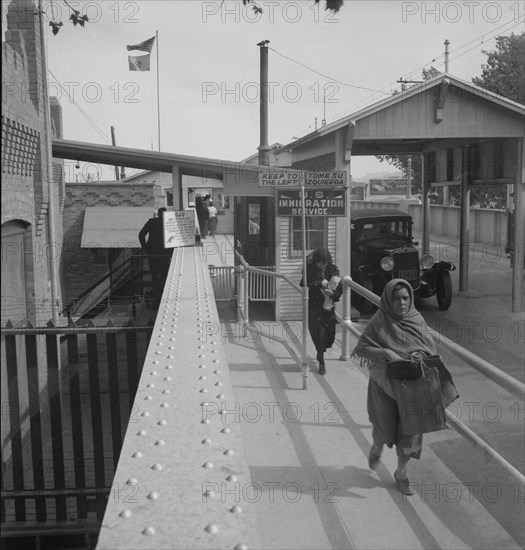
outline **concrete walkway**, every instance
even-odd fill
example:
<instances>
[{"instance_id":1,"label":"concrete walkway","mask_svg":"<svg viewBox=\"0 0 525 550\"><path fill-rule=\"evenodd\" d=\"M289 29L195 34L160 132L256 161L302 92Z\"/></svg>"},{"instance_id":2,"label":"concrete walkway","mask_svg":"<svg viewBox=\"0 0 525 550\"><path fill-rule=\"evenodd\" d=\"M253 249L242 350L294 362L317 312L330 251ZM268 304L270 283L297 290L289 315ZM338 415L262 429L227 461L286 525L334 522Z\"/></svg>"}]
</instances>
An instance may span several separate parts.
<instances>
[{"instance_id":1,"label":"concrete walkway","mask_svg":"<svg viewBox=\"0 0 525 550\"><path fill-rule=\"evenodd\" d=\"M327 353L327 377L318 376L315 361L311 360L307 391L302 389L299 340L301 336L301 322L259 322L260 329L288 340L287 346L260 333L249 332L245 337L235 319L235 308L221 310L221 340L225 343L235 400L224 417L239 423L250 472L250 482L220 497L229 504L255 503L261 535L261 548L320 549L397 549L522 548L525 538L520 518L524 516L523 488L514 486L511 481L490 474L484 479L458 470L450 457L460 454L465 461L480 462L474 451L455 431L447 430L425 435L422 459L410 463L409 474L418 491L411 497L403 496L395 487L392 474L397 464L395 452L387 449L376 473L369 469L367 459L371 444L371 427L366 410L368 375L355 361L339 361L341 332L332 350ZM216 234L214 242L204 243L208 264L229 265L231 237ZM313 345L309 340L308 356L315 357ZM351 350L356 343L352 336Z\"/></svg>"},{"instance_id":2,"label":"concrete walkway","mask_svg":"<svg viewBox=\"0 0 525 550\"><path fill-rule=\"evenodd\" d=\"M474 497L468 482L457 478L431 449L436 444L457 445L464 450L460 436L450 430L425 435L423 458L410 464L410 479L417 485L418 493L411 497L404 496L395 488L392 473L397 465L394 451L386 450L377 472L369 471L367 458L371 443L371 428L366 411L367 375L354 361L340 362L338 343L327 354L327 376L321 377L312 361L307 389L303 391L298 349L294 342L301 333L299 323L272 324L276 335L290 339L289 347L269 338L252 334L244 337L238 331L238 325L225 321L222 328L236 404L227 415L240 423L252 482L223 498L256 504L261 536L261 548L318 549L368 548L372 549L441 548L521 548L489 511L486 502L494 498L488 491L496 489L487 483L485 501ZM308 355L314 356L312 343ZM265 330L271 325L266 321Z\"/></svg>"}]
</instances>

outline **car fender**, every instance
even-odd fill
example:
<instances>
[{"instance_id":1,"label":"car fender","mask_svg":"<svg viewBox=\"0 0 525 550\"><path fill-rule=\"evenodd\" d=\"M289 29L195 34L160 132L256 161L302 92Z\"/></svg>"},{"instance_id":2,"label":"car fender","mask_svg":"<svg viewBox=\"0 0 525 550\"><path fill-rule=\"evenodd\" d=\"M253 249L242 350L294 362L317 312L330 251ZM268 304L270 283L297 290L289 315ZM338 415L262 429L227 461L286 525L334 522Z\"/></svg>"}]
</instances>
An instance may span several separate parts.
<instances>
[{"instance_id":1,"label":"car fender","mask_svg":"<svg viewBox=\"0 0 525 550\"><path fill-rule=\"evenodd\" d=\"M455 265L451 262L450 262L442 260L440 261L435 263L433 267L436 269L446 271L452 271L456 270L456 269Z\"/></svg>"},{"instance_id":2,"label":"car fender","mask_svg":"<svg viewBox=\"0 0 525 550\"><path fill-rule=\"evenodd\" d=\"M378 273L378 270L373 266L366 264L361 266L360 266L358 270L359 272L362 276L366 276L370 278Z\"/></svg>"}]
</instances>

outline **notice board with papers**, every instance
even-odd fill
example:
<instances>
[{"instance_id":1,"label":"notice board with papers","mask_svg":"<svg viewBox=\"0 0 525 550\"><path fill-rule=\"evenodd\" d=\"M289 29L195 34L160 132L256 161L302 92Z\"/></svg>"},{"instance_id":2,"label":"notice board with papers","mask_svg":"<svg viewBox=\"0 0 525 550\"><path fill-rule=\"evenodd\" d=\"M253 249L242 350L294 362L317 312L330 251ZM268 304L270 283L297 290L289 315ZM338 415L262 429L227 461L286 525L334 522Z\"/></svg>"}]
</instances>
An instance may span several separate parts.
<instances>
[{"instance_id":1,"label":"notice board with papers","mask_svg":"<svg viewBox=\"0 0 525 550\"><path fill-rule=\"evenodd\" d=\"M187 210L183 211L166 211L163 215L163 235L165 248L172 248L193 245L195 244L196 225L195 222L195 214L193 210Z\"/></svg>"}]
</instances>

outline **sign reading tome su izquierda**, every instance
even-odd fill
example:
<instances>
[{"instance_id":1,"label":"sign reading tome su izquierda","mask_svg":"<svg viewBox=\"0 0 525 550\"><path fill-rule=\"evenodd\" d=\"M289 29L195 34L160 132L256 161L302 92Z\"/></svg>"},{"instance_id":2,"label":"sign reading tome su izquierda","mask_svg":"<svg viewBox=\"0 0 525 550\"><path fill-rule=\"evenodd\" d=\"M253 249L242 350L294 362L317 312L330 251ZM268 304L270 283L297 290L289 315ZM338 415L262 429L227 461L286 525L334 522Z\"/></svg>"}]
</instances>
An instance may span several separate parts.
<instances>
[{"instance_id":1,"label":"sign reading tome su izquierda","mask_svg":"<svg viewBox=\"0 0 525 550\"><path fill-rule=\"evenodd\" d=\"M259 186L264 187L286 187L303 185L306 187L342 187L346 185L346 172L342 171L330 172L306 172L299 171L283 173L277 172L259 173Z\"/></svg>"},{"instance_id":2,"label":"sign reading tome su izquierda","mask_svg":"<svg viewBox=\"0 0 525 550\"><path fill-rule=\"evenodd\" d=\"M346 190L341 187L336 189L305 189L305 216L346 216ZM300 189L288 189L286 190L277 190L277 216L302 216L302 202Z\"/></svg>"}]
</instances>

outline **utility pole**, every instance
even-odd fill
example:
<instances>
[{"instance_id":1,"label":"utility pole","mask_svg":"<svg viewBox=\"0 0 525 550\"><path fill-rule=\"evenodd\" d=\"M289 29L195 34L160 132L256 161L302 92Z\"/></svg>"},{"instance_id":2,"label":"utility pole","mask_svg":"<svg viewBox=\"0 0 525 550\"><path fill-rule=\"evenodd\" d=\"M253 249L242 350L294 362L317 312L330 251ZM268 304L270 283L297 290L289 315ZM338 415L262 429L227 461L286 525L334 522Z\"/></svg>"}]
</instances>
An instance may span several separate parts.
<instances>
[{"instance_id":1,"label":"utility pole","mask_svg":"<svg viewBox=\"0 0 525 550\"><path fill-rule=\"evenodd\" d=\"M264 40L257 44L260 48L260 144L258 148L258 164L269 166L269 154L270 148L268 144L268 48L269 40Z\"/></svg>"},{"instance_id":2,"label":"utility pole","mask_svg":"<svg viewBox=\"0 0 525 550\"><path fill-rule=\"evenodd\" d=\"M445 58L445 73L449 73L449 51L448 47L450 43L447 38L444 43L445 45L445 50L444 54Z\"/></svg>"},{"instance_id":3,"label":"utility pole","mask_svg":"<svg viewBox=\"0 0 525 550\"><path fill-rule=\"evenodd\" d=\"M408 155L407 164L407 178L406 195L406 199L410 199L411 197L411 190L412 168L412 159L411 155Z\"/></svg>"},{"instance_id":4,"label":"utility pole","mask_svg":"<svg viewBox=\"0 0 525 550\"><path fill-rule=\"evenodd\" d=\"M114 125L110 127L111 133L111 138L113 147L114 146L116 146L115 131ZM119 179L119 168L116 164L115 166L115 181L118 181Z\"/></svg>"},{"instance_id":5,"label":"utility pole","mask_svg":"<svg viewBox=\"0 0 525 550\"><path fill-rule=\"evenodd\" d=\"M449 74L449 51L448 47L450 43L447 38L444 43L445 47L445 53L444 51L445 61L445 73ZM443 206L448 206L449 202L449 186L444 186L442 189L443 194L442 197L442 202Z\"/></svg>"},{"instance_id":6,"label":"utility pole","mask_svg":"<svg viewBox=\"0 0 525 550\"><path fill-rule=\"evenodd\" d=\"M42 84L43 92L42 96L44 117L46 151L45 151L47 166L43 179L47 178L48 202L47 222L48 228L48 246L58 246L56 224L56 211L54 187L54 179L52 157L52 142L51 119L48 90L47 67L45 40L45 36L44 17L43 0L38 0L38 12L40 32L40 40L42 71ZM58 262L50 255L48 264L50 285L52 321L56 327L59 323L59 309L61 305L60 286L58 268Z\"/></svg>"},{"instance_id":7,"label":"utility pole","mask_svg":"<svg viewBox=\"0 0 525 550\"><path fill-rule=\"evenodd\" d=\"M326 89L327 88L323 87L323 113L322 126L325 126L326 124Z\"/></svg>"}]
</instances>

